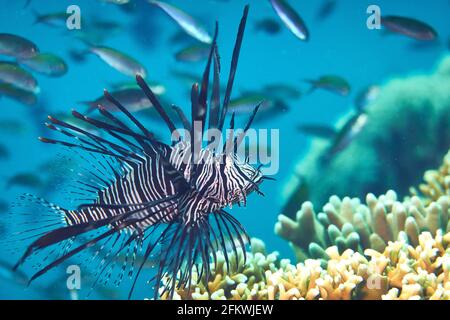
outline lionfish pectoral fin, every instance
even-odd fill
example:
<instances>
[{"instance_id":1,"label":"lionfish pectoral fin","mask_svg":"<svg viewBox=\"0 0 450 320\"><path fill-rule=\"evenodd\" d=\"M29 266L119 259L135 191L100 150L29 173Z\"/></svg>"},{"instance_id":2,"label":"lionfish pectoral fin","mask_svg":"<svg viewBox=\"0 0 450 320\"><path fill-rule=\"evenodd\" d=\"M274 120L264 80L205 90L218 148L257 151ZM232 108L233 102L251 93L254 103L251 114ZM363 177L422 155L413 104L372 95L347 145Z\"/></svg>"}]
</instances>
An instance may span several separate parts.
<instances>
[{"instance_id":1,"label":"lionfish pectoral fin","mask_svg":"<svg viewBox=\"0 0 450 320\"><path fill-rule=\"evenodd\" d=\"M173 219L166 228L162 232L158 238L150 243L147 248L142 261L138 268L131 288L128 295L128 299L130 300L134 291L137 281L142 270L151 253L152 253L157 245L163 240L165 236L171 228L174 223Z\"/></svg>"},{"instance_id":2,"label":"lionfish pectoral fin","mask_svg":"<svg viewBox=\"0 0 450 320\"><path fill-rule=\"evenodd\" d=\"M245 246L251 241L241 224L233 217L225 211L219 211L197 218L195 222L186 223L179 221L168 226L157 241L167 244L161 250L158 272L154 279L155 283L155 299L160 296L173 297L177 289L191 290L192 274L194 272L198 281L208 281L213 274L219 262L217 253L222 251L227 269L230 270L230 246L236 263L235 269L240 268L240 258L242 252L244 265L246 261ZM150 250L154 250L153 246Z\"/></svg>"}]
</instances>

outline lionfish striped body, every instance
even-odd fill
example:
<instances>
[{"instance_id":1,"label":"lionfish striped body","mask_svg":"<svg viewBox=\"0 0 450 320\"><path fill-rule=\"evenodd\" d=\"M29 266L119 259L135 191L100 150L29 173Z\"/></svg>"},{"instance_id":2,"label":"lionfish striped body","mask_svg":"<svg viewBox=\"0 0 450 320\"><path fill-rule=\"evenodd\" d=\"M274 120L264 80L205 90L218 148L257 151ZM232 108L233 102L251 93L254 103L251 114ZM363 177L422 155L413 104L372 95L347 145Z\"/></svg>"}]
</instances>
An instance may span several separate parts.
<instances>
[{"instance_id":1,"label":"lionfish striped body","mask_svg":"<svg viewBox=\"0 0 450 320\"><path fill-rule=\"evenodd\" d=\"M47 229L24 239L33 239L26 251L15 267L21 266L31 255L47 250L56 255L51 263L48 254L40 263L40 270L31 277L31 281L76 255L94 247L98 248L89 260L95 260L96 256L102 255L97 270L96 276L110 279L117 254L126 252L126 257L115 284L120 283L128 267L128 275L135 277L129 298L145 262L153 255L157 256L157 273L154 278L156 298L165 289L173 296L175 289L182 286L190 287L193 268L201 275L210 276L210 259L217 263L216 251L221 251L229 264L227 250L244 250L249 239L242 225L224 209L235 204L245 204L247 196L254 191L260 193L258 186L266 177L245 161L240 161L235 151L244 136L226 137L233 140L232 147L217 151L204 148L198 150L194 147L202 136L208 108L209 110L209 128L222 130L229 103L248 11L246 6L239 28L233 54L227 86L222 106L220 102L219 78L220 66L217 48L217 26L201 85L194 84L191 91L192 123L187 120L181 109L174 107L186 131L190 133L190 139L185 140L180 136L171 146L157 140L137 119L105 90L105 97L125 116L126 122L99 105L98 110L106 121L92 118L73 110L72 115L108 135L101 137L82 128L51 117L47 127L73 140L68 141L40 138L42 142L63 145L73 150L81 150L99 161L85 177L90 178L85 181L78 181L78 190L90 195L92 200L80 205L74 210L67 210L39 198L30 196L54 214L62 216L66 225L55 229L54 224L46 225ZM137 74L137 82L173 134L176 129L174 123L143 79ZM213 65L213 83L209 108L207 101L210 69ZM258 105L245 126L243 134L250 126L257 112ZM142 262L135 261L136 253L144 248ZM234 114L229 126L234 129ZM195 121L201 123L200 129L194 125ZM131 130L130 125L136 126L137 130ZM159 289L164 279L164 289Z\"/></svg>"}]
</instances>

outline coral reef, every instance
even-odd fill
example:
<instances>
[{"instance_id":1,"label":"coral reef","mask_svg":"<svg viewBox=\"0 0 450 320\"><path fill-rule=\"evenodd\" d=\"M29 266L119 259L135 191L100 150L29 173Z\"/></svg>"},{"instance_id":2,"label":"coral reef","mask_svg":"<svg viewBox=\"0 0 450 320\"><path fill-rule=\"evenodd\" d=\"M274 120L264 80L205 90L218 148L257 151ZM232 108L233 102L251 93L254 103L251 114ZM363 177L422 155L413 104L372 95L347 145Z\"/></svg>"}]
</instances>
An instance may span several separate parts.
<instances>
[{"instance_id":1,"label":"coral reef","mask_svg":"<svg viewBox=\"0 0 450 320\"><path fill-rule=\"evenodd\" d=\"M332 196L321 212L316 213L311 202L303 202L301 209L297 212L295 220L281 214L275 226L275 233L288 241L295 252L298 261L302 261L308 258L327 259L324 249L335 244L341 253L348 248L362 253L365 249L371 248L380 251L384 250L388 242L396 240L401 233L406 236L405 240L414 245L418 245L418 237L421 232L428 231L435 235L438 229L450 233L450 150L439 169L426 171L424 175L425 183L419 185L419 193L415 188L411 188L413 196L407 197L401 202L394 191L389 191L384 195L376 197L372 194L366 195L366 203L362 204L358 198L353 198Z\"/></svg>"},{"instance_id":2,"label":"coral reef","mask_svg":"<svg viewBox=\"0 0 450 320\"><path fill-rule=\"evenodd\" d=\"M255 300L339 299L433 299L450 300L450 232L443 236L439 229L434 238L428 231L419 235L417 247L411 246L404 240L389 243L382 252L366 248L364 255L347 248L341 255L335 245L324 250L329 259L326 266L322 266L319 260L309 259L294 266L287 260L281 260L278 264L276 252L265 256L264 251L247 253L247 262L227 272L223 257L210 282L206 283L205 279L195 279L190 288L179 288L174 299ZM160 297L167 300L167 292Z\"/></svg>"},{"instance_id":3,"label":"coral reef","mask_svg":"<svg viewBox=\"0 0 450 320\"><path fill-rule=\"evenodd\" d=\"M429 202L437 200L443 196L450 196L450 150L445 157L442 166L437 170L430 170L425 172L424 179L426 181L418 186L419 192L414 187L410 190L413 195L422 196L428 204Z\"/></svg>"},{"instance_id":4,"label":"coral reef","mask_svg":"<svg viewBox=\"0 0 450 320\"><path fill-rule=\"evenodd\" d=\"M422 201L419 197L414 196L401 202L397 200L397 194L393 191L389 191L384 195L376 197L372 194L366 195L366 203L362 204L359 199L346 197L342 199L333 195L320 213L316 213L311 202L305 202L297 213L296 219L292 220L288 216L280 215L275 226L275 232L289 242L295 253L298 261L302 261L308 258L328 260L324 249L330 246L336 246L340 252L349 249L363 253L365 249L371 248L380 251L384 250L388 242L397 240L400 236L404 236L406 241L414 246L418 244L419 234L424 231L428 231L435 235L438 229L450 233L449 213L450 207L450 197L442 196L426 205Z\"/></svg>"},{"instance_id":5,"label":"coral reef","mask_svg":"<svg viewBox=\"0 0 450 320\"><path fill-rule=\"evenodd\" d=\"M293 196L304 179L308 185L308 199L317 206L323 206L331 195L335 194L340 197L348 196L362 198L368 193L380 194L390 189L396 190L399 196L404 197L408 192L409 187L418 183L417 173L437 166L449 147L450 127L450 56L446 56L440 63L434 73L426 75L412 75L402 78L394 78L382 85L378 97L367 106L368 121L365 127L347 148L336 154L328 161L322 161L329 152L329 141L313 139L309 153L297 164L297 172L286 185L283 195L286 201ZM295 211L283 213L291 217L295 216ZM342 122L351 115L342 118Z\"/></svg>"},{"instance_id":6,"label":"coral reef","mask_svg":"<svg viewBox=\"0 0 450 320\"><path fill-rule=\"evenodd\" d=\"M252 252L231 253L228 265L223 255L219 253L217 265L211 265L213 274L209 281L204 276L199 278L194 268L192 283L189 288L181 287L177 289L174 299L228 299L232 300L275 299L285 300L312 299L435 299L450 300L450 213L449 174L450 150L439 170L425 172L425 183L421 184L418 191L412 187L412 196L399 201L395 192L391 191L378 197L368 194L364 205L358 198L332 196L321 212L316 213L311 202L304 202L294 220L281 214L275 226L275 232L290 243L299 262L295 265L286 259L280 260L277 252L267 254L262 240L252 239ZM163 287L160 292L162 300L169 298Z\"/></svg>"},{"instance_id":7,"label":"coral reef","mask_svg":"<svg viewBox=\"0 0 450 320\"><path fill-rule=\"evenodd\" d=\"M263 299L267 294L265 273L270 270L274 272L280 267L277 252L266 254L265 243L259 239L251 238L251 252L245 252L246 256L246 262L244 265L244 260L243 251L238 251L238 256L234 253L229 253L229 271L222 253L218 252L217 257L217 266L211 265L211 270L215 270L211 281L206 281L205 276L198 280L198 275L194 268L192 283L190 290L186 288L179 289L176 293L174 299L184 299L205 300L212 299L216 300L223 299L248 300L253 299ZM162 294L161 299L168 299L168 292ZM164 287L159 290L164 292Z\"/></svg>"}]
</instances>

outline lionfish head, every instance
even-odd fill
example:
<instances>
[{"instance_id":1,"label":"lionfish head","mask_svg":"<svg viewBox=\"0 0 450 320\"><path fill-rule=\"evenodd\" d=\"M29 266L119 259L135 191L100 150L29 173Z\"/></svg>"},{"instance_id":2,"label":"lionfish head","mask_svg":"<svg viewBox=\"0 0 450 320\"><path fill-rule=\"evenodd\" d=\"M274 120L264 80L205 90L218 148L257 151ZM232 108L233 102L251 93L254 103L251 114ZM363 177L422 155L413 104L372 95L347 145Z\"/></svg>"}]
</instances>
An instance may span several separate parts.
<instances>
[{"instance_id":1,"label":"lionfish head","mask_svg":"<svg viewBox=\"0 0 450 320\"><path fill-rule=\"evenodd\" d=\"M252 166L248 161L240 159L239 155L233 154L226 156L225 165L225 179L224 184L228 187L229 191L227 195L227 203L228 205L236 203L245 205L247 196L254 191L260 193L258 186L263 181L263 175L259 169Z\"/></svg>"}]
</instances>

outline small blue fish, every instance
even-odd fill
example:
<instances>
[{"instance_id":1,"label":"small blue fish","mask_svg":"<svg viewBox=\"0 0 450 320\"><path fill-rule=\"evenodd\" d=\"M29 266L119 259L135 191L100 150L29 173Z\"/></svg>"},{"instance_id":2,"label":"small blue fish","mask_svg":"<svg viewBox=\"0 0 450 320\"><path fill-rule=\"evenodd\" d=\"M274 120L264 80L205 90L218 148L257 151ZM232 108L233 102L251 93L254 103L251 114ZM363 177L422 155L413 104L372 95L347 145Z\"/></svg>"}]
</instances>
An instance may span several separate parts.
<instances>
[{"instance_id":1,"label":"small blue fish","mask_svg":"<svg viewBox=\"0 0 450 320\"><path fill-rule=\"evenodd\" d=\"M6 55L18 58L30 58L36 55L39 51L38 47L32 42L20 36L12 34L6 33L0 33L0 54Z\"/></svg>"},{"instance_id":2,"label":"small blue fish","mask_svg":"<svg viewBox=\"0 0 450 320\"><path fill-rule=\"evenodd\" d=\"M421 21L412 18L399 16L381 16L381 24L391 32L398 33L417 40L426 41L431 41L437 39L438 35L435 29L429 25Z\"/></svg>"},{"instance_id":3,"label":"small blue fish","mask_svg":"<svg viewBox=\"0 0 450 320\"><path fill-rule=\"evenodd\" d=\"M27 188L31 188L36 189L42 187L44 184L42 180L36 174L27 172L25 173L18 173L14 175L6 181L6 187L9 188L13 186L19 186Z\"/></svg>"},{"instance_id":4,"label":"small blue fish","mask_svg":"<svg viewBox=\"0 0 450 320\"><path fill-rule=\"evenodd\" d=\"M349 83L343 78L339 76L333 75L325 75L313 80L309 79L304 80L312 85L309 92L311 92L318 88L333 92L342 96L346 96L350 93L351 87Z\"/></svg>"},{"instance_id":5,"label":"small blue fish","mask_svg":"<svg viewBox=\"0 0 450 320\"><path fill-rule=\"evenodd\" d=\"M198 62L204 60L208 58L209 52L210 49L208 45L199 45L195 44L197 45L191 45L178 51L175 56L176 60L186 62Z\"/></svg>"},{"instance_id":6,"label":"small blue fish","mask_svg":"<svg viewBox=\"0 0 450 320\"><path fill-rule=\"evenodd\" d=\"M276 34L280 32L281 31L281 27L279 23L275 20L271 18L265 18L255 22L255 30L260 31L262 31L268 34Z\"/></svg>"}]
</instances>

